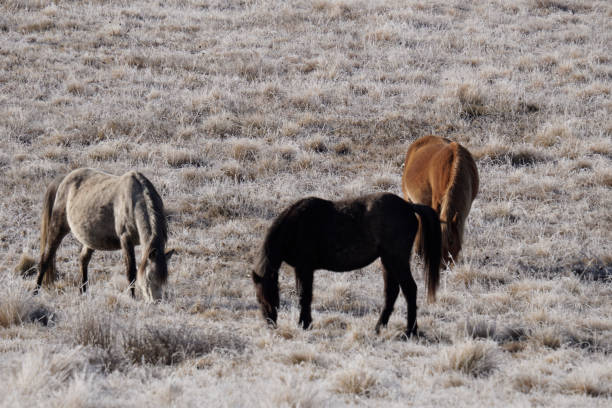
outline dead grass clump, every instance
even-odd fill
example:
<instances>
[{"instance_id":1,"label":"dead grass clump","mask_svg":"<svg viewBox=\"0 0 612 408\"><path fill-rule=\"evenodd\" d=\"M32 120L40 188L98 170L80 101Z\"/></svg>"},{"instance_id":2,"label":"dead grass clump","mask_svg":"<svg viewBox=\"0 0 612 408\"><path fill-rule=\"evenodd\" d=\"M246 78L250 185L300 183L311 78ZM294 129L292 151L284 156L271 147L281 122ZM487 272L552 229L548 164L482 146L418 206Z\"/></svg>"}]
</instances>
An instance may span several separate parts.
<instances>
[{"instance_id":1,"label":"dead grass clump","mask_svg":"<svg viewBox=\"0 0 612 408\"><path fill-rule=\"evenodd\" d=\"M194 166L199 167L205 164L203 158L199 157L191 151L184 149L175 149L169 148L164 151L164 155L167 163L172 167L177 168L188 166Z\"/></svg>"},{"instance_id":2,"label":"dead grass clump","mask_svg":"<svg viewBox=\"0 0 612 408\"><path fill-rule=\"evenodd\" d=\"M47 325L52 314L45 306L40 304L34 296L31 289L27 287L24 281L16 276L11 274L4 274L0 279L0 327L9 327L29 322L39 322L44 325Z\"/></svg>"},{"instance_id":3,"label":"dead grass clump","mask_svg":"<svg viewBox=\"0 0 612 408\"><path fill-rule=\"evenodd\" d=\"M222 349L240 351L244 349L245 343L237 337L223 333L207 334L184 326L170 327L156 327L149 325L141 327L132 326L123 330L121 340L122 349L128 359L134 364L154 364L173 365L187 359L207 354L216 349Z\"/></svg>"},{"instance_id":4,"label":"dead grass clump","mask_svg":"<svg viewBox=\"0 0 612 408\"><path fill-rule=\"evenodd\" d=\"M486 105L486 99L483 93L473 85L465 84L459 87L456 92L456 95L459 100L461 107L460 115L469 119L485 115L488 113L488 109Z\"/></svg>"},{"instance_id":5,"label":"dead grass clump","mask_svg":"<svg viewBox=\"0 0 612 408\"><path fill-rule=\"evenodd\" d=\"M444 350L437 364L437 368L441 371L457 371L473 377L485 377L495 370L499 364L499 354L497 346L493 343L480 341L468 342L451 346Z\"/></svg>"},{"instance_id":6,"label":"dead grass clump","mask_svg":"<svg viewBox=\"0 0 612 408\"><path fill-rule=\"evenodd\" d=\"M259 156L261 149L260 144L250 139L238 139L231 142L231 154L233 158L239 161L248 161L252 162L256 161Z\"/></svg>"},{"instance_id":7,"label":"dead grass clump","mask_svg":"<svg viewBox=\"0 0 612 408\"><path fill-rule=\"evenodd\" d=\"M327 153L328 149L326 141L327 138L323 135L319 134L315 134L304 141L304 146L308 149L313 151L317 153Z\"/></svg>"},{"instance_id":8,"label":"dead grass clump","mask_svg":"<svg viewBox=\"0 0 612 408\"><path fill-rule=\"evenodd\" d=\"M209 116L203 123L204 130L214 135L217 135L221 137L235 136L240 134L241 129L237 121L233 119L230 115L226 114L220 114L216 115Z\"/></svg>"},{"instance_id":9,"label":"dead grass clump","mask_svg":"<svg viewBox=\"0 0 612 408\"><path fill-rule=\"evenodd\" d=\"M527 147L523 147L509 153L508 155L510 162L513 166L530 166L539 163L547 161L548 157L542 153L534 149Z\"/></svg>"},{"instance_id":10,"label":"dead grass clump","mask_svg":"<svg viewBox=\"0 0 612 408\"><path fill-rule=\"evenodd\" d=\"M115 144L99 144L92 147L88 150L88 156L91 160L98 161L109 161L116 160L119 156L119 152L120 148Z\"/></svg>"},{"instance_id":11,"label":"dead grass clump","mask_svg":"<svg viewBox=\"0 0 612 408\"><path fill-rule=\"evenodd\" d=\"M612 369L608 363L594 363L583 367L577 367L562 381L561 388L563 392L571 394L583 394L594 397L602 397L607 398L612 397Z\"/></svg>"},{"instance_id":12,"label":"dead grass clump","mask_svg":"<svg viewBox=\"0 0 612 408\"><path fill-rule=\"evenodd\" d=\"M47 17L43 17L37 20L35 16L19 26L19 32L26 34L37 32L46 31L51 29L55 27L53 20Z\"/></svg>"},{"instance_id":13,"label":"dead grass clump","mask_svg":"<svg viewBox=\"0 0 612 408\"><path fill-rule=\"evenodd\" d=\"M546 390L550 387L551 381L551 377L547 376L540 372L525 369L525 370L519 372L514 375L511 380L514 388L519 391L523 393L529 393L533 391L537 391Z\"/></svg>"},{"instance_id":14,"label":"dead grass clump","mask_svg":"<svg viewBox=\"0 0 612 408\"><path fill-rule=\"evenodd\" d=\"M507 284L510 282L510 278L499 272L485 271L481 268L466 262L458 265L453 270L453 274L449 276L451 281L463 285L467 288L477 284L489 286L496 286L502 284Z\"/></svg>"},{"instance_id":15,"label":"dead grass clump","mask_svg":"<svg viewBox=\"0 0 612 408\"><path fill-rule=\"evenodd\" d=\"M84 94L85 92L85 85L83 82L76 80L70 80L66 85L66 90L71 94L76 96L80 96Z\"/></svg>"},{"instance_id":16,"label":"dead grass clump","mask_svg":"<svg viewBox=\"0 0 612 408\"><path fill-rule=\"evenodd\" d=\"M334 377L333 386L333 390L338 393L362 396L369 396L372 392L374 388L379 382L376 376L372 373L365 369L359 368L349 368L337 373Z\"/></svg>"},{"instance_id":17,"label":"dead grass clump","mask_svg":"<svg viewBox=\"0 0 612 408\"><path fill-rule=\"evenodd\" d=\"M338 155L342 156L347 155L351 153L353 149L353 144L351 140L347 138L344 138L334 145L334 152Z\"/></svg>"},{"instance_id":18,"label":"dead grass clump","mask_svg":"<svg viewBox=\"0 0 612 408\"><path fill-rule=\"evenodd\" d=\"M564 340L563 335L559 329L555 327L539 327L533 330L529 336L530 340L536 344L538 344L554 350L559 348L562 345Z\"/></svg>"},{"instance_id":19,"label":"dead grass clump","mask_svg":"<svg viewBox=\"0 0 612 408\"><path fill-rule=\"evenodd\" d=\"M253 181L256 177L256 174L254 170L240 163L235 160L228 160L222 164L220 168L222 173L227 177L237 182Z\"/></svg>"},{"instance_id":20,"label":"dead grass clump","mask_svg":"<svg viewBox=\"0 0 612 408\"><path fill-rule=\"evenodd\" d=\"M573 13L582 12L590 10L592 6L582 2L578 2L570 0L532 0L531 3L533 8L551 12L558 11L569 12Z\"/></svg>"},{"instance_id":21,"label":"dead grass clump","mask_svg":"<svg viewBox=\"0 0 612 408\"><path fill-rule=\"evenodd\" d=\"M534 137L534 144L544 147L551 147L557 144L562 141L571 139L573 135L571 129L566 125L547 125L537 133Z\"/></svg>"},{"instance_id":22,"label":"dead grass clump","mask_svg":"<svg viewBox=\"0 0 612 408\"><path fill-rule=\"evenodd\" d=\"M106 311L93 307L86 307L80 309L70 327L74 332L74 340L76 344L87 346L94 346L99 347L105 350L110 350L114 345L115 341L114 324L111 317L111 314Z\"/></svg>"},{"instance_id":23,"label":"dead grass clump","mask_svg":"<svg viewBox=\"0 0 612 408\"><path fill-rule=\"evenodd\" d=\"M322 12L326 12L329 18L334 19L347 19L352 20L357 18L359 14L357 8L344 2L338 2L326 0L317 0L312 3L312 6L315 11Z\"/></svg>"},{"instance_id":24,"label":"dead grass clump","mask_svg":"<svg viewBox=\"0 0 612 408\"><path fill-rule=\"evenodd\" d=\"M14 273L24 278L32 277L33 275L37 274L38 270L37 265L37 261L33 258L27 254L23 253L20 258L19 262L17 264L14 268Z\"/></svg>"}]
</instances>

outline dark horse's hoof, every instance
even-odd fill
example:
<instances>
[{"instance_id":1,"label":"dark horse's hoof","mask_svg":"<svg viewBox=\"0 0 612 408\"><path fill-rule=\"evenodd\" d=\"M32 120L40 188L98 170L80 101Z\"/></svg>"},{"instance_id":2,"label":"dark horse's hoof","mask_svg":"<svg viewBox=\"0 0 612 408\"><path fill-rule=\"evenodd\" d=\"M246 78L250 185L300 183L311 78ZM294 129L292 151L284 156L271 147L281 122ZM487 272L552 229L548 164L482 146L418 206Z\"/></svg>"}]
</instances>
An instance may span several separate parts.
<instances>
[{"instance_id":1,"label":"dark horse's hoof","mask_svg":"<svg viewBox=\"0 0 612 408\"><path fill-rule=\"evenodd\" d=\"M310 329L312 324L312 320L300 320L299 323L303 330L308 330Z\"/></svg>"}]
</instances>

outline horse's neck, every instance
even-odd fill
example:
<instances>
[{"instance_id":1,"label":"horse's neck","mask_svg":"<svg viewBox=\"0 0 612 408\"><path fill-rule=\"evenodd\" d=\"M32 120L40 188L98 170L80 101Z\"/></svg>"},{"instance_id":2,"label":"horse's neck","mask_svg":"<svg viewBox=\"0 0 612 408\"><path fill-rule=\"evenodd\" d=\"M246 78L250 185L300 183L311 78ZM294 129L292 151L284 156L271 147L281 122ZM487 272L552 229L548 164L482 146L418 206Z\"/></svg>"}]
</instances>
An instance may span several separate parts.
<instances>
[{"instance_id":1,"label":"horse's neck","mask_svg":"<svg viewBox=\"0 0 612 408\"><path fill-rule=\"evenodd\" d=\"M150 212L146 204L140 201L134 208L134 219L137 232L140 244L144 247L150 246L152 242L155 238L155 232L153 222L149 213Z\"/></svg>"}]
</instances>

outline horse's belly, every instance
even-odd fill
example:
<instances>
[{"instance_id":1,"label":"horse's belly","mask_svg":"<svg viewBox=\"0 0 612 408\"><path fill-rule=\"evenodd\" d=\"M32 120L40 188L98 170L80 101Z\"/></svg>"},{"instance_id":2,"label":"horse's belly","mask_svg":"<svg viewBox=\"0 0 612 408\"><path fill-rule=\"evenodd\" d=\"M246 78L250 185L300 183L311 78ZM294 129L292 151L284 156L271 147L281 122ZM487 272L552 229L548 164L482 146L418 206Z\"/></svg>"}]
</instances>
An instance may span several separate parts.
<instances>
[{"instance_id":1,"label":"horse's belly","mask_svg":"<svg viewBox=\"0 0 612 408\"><path fill-rule=\"evenodd\" d=\"M371 248L367 249L365 248L355 247L353 248L345 248L337 249L331 248L327 251L319 258L320 264L320 269L324 269L332 271L341 272L351 271L357 269L365 267L375 261L378 257L378 253L373 252Z\"/></svg>"},{"instance_id":2,"label":"horse's belly","mask_svg":"<svg viewBox=\"0 0 612 408\"><path fill-rule=\"evenodd\" d=\"M115 225L114 216L112 210L103 206L101 207L92 207L86 210L80 210L77 208L69 208L67 215L68 223L73 234L82 244L95 250L115 250L120 249L120 242L115 230Z\"/></svg>"}]
</instances>

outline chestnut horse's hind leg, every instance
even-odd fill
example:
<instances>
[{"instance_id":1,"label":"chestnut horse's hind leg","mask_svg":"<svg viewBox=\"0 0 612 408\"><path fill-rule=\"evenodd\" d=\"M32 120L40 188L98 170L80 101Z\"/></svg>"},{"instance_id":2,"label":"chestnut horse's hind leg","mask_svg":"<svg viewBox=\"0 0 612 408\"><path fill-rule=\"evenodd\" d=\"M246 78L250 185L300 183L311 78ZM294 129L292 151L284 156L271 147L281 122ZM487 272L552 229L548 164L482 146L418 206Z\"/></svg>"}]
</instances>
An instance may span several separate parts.
<instances>
[{"instance_id":1,"label":"chestnut horse's hind leg","mask_svg":"<svg viewBox=\"0 0 612 408\"><path fill-rule=\"evenodd\" d=\"M378 335L381 327L386 327L389 319L393 311L394 305L399 293L399 284L392 273L388 271L383 262L383 273L385 297L385 303L379 319L376 325L375 330Z\"/></svg>"},{"instance_id":2,"label":"chestnut horse's hind leg","mask_svg":"<svg viewBox=\"0 0 612 408\"><path fill-rule=\"evenodd\" d=\"M300 312L299 323L304 329L308 329L312 321L311 312L312 291L314 270L295 268L296 288L299 298L301 310Z\"/></svg>"},{"instance_id":3,"label":"chestnut horse's hind leg","mask_svg":"<svg viewBox=\"0 0 612 408\"><path fill-rule=\"evenodd\" d=\"M88 265L91 259L94 250L84 245L80 253L80 270L82 278L82 283L80 289L81 293L86 293L88 285Z\"/></svg>"},{"instance_id":4,"label":"chestnut horse's hind leg","mask_svg":"<svg viewBox=\"0 0 612 408\"><path fill-rule=\"evenodd\" d=\"M407 304L407 323L406 336L410 337L417 334L417 320L416 322L417 307L416 303L417 299L417 286L411 274L409 260L402 261L396 258L395 259L387 257L382 257L381 259L385 268L390 275L391 273L401 288Z\"/></svg>"},{"instance_id":5,"label":"chestnut horse's hind leg","mask_svg":"<svg viewBox=\"0 0 612 408\"><path fill-rule=\"evenodd\" d=\"M123 251L127 274L128 281L130 285L131 295L133 299L135 296L135 292L136 270L136 264L134 251L134 247L129 238L127 234L123 233L120 238L121 247Z\"/></svg>"}]
</instances>

